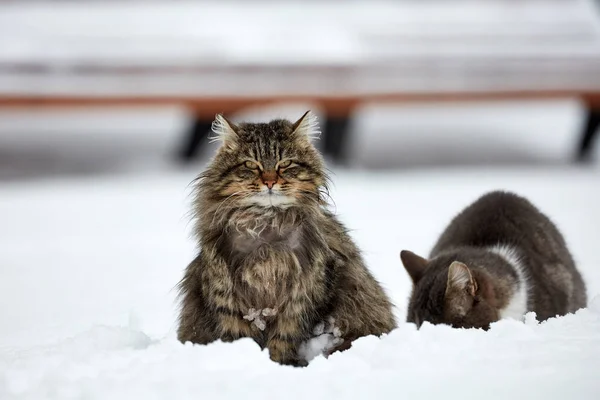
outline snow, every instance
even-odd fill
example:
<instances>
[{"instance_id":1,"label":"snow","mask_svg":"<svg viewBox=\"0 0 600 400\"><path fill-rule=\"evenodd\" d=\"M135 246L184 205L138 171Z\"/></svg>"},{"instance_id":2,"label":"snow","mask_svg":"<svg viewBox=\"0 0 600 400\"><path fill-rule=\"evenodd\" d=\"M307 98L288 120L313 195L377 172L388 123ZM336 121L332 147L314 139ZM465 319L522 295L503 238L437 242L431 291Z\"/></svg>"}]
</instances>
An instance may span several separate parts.
<instances>
[{"instance_id":1,"label":"snow","mask_svg":"<svg viewBox=\"0 0 600 400\"><path fill-rule=\"evenodd\" d=\"M276 365L250 340L206 346L181 345L174 336L176 309L174 286L194 251L185 217L192 171L89 179L68 178L31 182L9 182L0 187L0 260L1 269L0 292L0 399L128 398L261 398L267 396L292 398L367 398L431 398L442 395L447 398L505 397L594 399L600 389L598 362L600 358L600 297L592 301L590 309L538 325L530 315L525 323L509 320L499 322L488 332L425 325L420 331L403 322L411 284L397 257L403 247L425 254L442 228L455 212L486 190L497 188L511 189L526 196L550 215L564 232L588 284L590 301L600 293L600 255L597 250L600 192L597 169L490 169L466 170L458 169L379 173L337 169L333 194L338 212L365 253L366 260L397 306L400 327L382 339L371 337L359 339L350 351L325 358L317 356L305 370Z\"/></svg>"},{"instance_id":2,"label":"snow","mask_svg":"<svg viewBox=\"0 0 600 400\"><path fill-rule=\"evenodd\" d=\"M210 346L181 345L171 337L153 342L142 333L124 328L95 328L54 345L13 352L10 372L5 373L4 398L38 399L43 398L151 398L228 398L243 396L254 400L267 396L296 399L311 398L394 398L398 396L413 398L432 398L437 395L452 398L475 398L485 392L486 398L499 399L511 395L521 398L565 398L592 399L598 392L597 360L599 355L597 333L600 326L600 314L585 310L573 315L539 325L531 319L524 323L507 320L495 324L489 332L453 330L449 328L425 325L418 333L413 325L403 325L384 339L366 338L357 342L351 352L331 356L328 360L320 358L303 370L277 366L248 339L231 344L217 343Z\"/></svg>"}]
</instances>

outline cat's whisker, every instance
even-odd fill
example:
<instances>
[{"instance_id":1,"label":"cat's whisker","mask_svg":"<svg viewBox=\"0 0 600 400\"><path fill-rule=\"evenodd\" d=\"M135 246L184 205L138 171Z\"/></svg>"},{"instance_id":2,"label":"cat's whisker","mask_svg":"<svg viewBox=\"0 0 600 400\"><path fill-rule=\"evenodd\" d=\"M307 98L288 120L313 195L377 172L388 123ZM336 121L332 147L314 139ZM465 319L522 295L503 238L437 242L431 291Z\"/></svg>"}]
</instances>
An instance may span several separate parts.
<instances>
[{"instance_id":1,"label":"cat's whisker","mask_svg":"<svg viewBox=\"0 0 600 400\"><path fill-rule=\"evenodd\" d=\"M309 202L310 203L314 204L314 208L319 208L323 205L319 202L319 200L314 198L314 196L311 196L307 194L298 192L300 193L297 194L303 199Z\"/></svg>"},{"instance_id":2,"label":"cat's whisker","mask_svg":"<svg viewBox=\"0 0 600 400\"><path fill-rule=\"evenodd\" d=\"M204 174L200 174L190 181L186 187L187 188L189 188L191 185L196 184L201 181L201 180L205 178L205 176Z\"/></svg>"},{"instance_id":3,"label":"cat's whisker","mask_svg":"<svg viewBox=\"0 0 600 400\"><path fill-rule=\"evenodd\" d=\"M228 201L232 202L235 200L240 199L240 200L245 198L249 195L246 190L242 190L235 192L230 195L226 198L220 202L218 206L214 212L213 218L209 226L212 227L215 221L215 219L219 214L219 212ZM235 197L242 193L246 195L245 196L237 197Z\"/></svg>"},{"instance_id":4,"label":"cat's whisker","mask_svg":"<svg viewBox=\"0 0 600 400\"><path fill-rule=\"evenodd\" d=\"M303 189L296 189L297 193L301 195L304 199L309 199L315 202L318 207L328 205L328 201L321 196L322 195L328 198L335 204L335 203L331 197L328 192L321 192L320 189L318 193Z\"/></svg>"},{"instance_id":5,"label":"cat's whisker","mask_svg":"<svg viewBox=\"0 0 600 400\"><path fill-rule=\"evenodd\" d=\"M331 203L337 210L337 206L335 202L335 201L331 195L328 187L323 187L319 189L320 194L327 198L329 200L323 200L326 201L327 203Z\"/></svg>"}]
</instances>

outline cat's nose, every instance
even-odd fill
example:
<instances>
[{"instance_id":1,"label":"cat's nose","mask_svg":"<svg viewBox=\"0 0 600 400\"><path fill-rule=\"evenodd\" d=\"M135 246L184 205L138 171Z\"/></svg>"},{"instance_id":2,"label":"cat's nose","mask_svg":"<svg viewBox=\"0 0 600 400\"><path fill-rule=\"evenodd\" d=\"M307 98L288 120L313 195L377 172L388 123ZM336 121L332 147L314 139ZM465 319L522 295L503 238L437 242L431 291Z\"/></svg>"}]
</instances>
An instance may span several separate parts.
<instances>
[{"instance_id":1,"label":"cat's nose","mask_svg":"<svg viewBox=\"0 0 600 400\"><path fill-rule=\"evenodd\" d=\"M269 188L267 189L272 189L273 187L277 182L277 174L274 172L266 172L261 176L263 183Z\"/></svg>"}]
</instances>

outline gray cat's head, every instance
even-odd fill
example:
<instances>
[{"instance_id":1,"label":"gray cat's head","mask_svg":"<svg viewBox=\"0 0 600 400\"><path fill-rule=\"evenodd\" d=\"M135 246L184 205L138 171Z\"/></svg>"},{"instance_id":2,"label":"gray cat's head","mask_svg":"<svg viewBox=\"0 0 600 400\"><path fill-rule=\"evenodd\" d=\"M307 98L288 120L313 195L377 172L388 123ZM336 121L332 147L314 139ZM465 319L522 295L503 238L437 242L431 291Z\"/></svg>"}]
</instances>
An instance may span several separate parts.
<instances>
[{"instance_id":1,"label":"gray cat's head","mask_svg":"<svg viewBox=\"0 0 600 400\"><path fill-rule=\"evenodd\" d=\"M427 260L409 251L403 250L400 255L401 260L413 283L413 288L408 308L407 321L420 326L426 321L432 324L444 324L459 328L479 328L488 329L491 323L500 320L500 310L508 300L511 290L506 282L491 275L487 272L485 266L498 265L502 268L508 268L501 259L493 255L483 253L479 254L460 253L454 254L446 254Z\"/></svg>"},{"instance_id":2,"label":"gray cat's head","mask_svg":"<svg viewBox=\"0 0 600 400\"><path fill-rule=\"evenodd\" d=\"M319 132L315 117L308 111L296 123L281 119L273 120L267 123L241 123L236 125L218 114L213 124L214 140L220 141L221 145L209 167L201 176L201 189L205 201L221 204L226 208L246 207L251 206L269 208L285 208L296 205L320 206L325 203L321 195L326 188L327 178L321 156L312 144L312 140Z\"/></svg>"}]
</instances>

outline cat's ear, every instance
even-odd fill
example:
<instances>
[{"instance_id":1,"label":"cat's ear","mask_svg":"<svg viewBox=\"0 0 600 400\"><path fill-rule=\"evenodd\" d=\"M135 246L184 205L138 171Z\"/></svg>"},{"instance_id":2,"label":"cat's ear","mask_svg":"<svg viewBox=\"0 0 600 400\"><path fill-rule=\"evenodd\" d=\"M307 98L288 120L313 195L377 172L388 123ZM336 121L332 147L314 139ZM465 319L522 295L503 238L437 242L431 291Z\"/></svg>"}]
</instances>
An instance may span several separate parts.
<instances>
[{"instance_id":1,"label":"cat's ear","mask_svg":"<svg viewBox=\"0 0 600 400\"><path fill-rule=\"evenodd\" d=\"M449 267L448 274L447 287L446 292L453 289L456 290L466 292L474 297L477 290L477 284L469 268L464 263L457 261L453 261Z\"/></svg>"},{"instance_id":2,"label":"cat's ear","mask_svg":"<svg viewBox=\"0 0 600 400\"><path fill-rule=\"evenodd\" d=\"M237 133L238 127L229 121L221 114L217 114L212 124L211 128L214 134L209 137L211 143L217 141L221 141L223 145L232 150L237 147L237 141L238 137Z\"/></svg>"},{"instance_id":3,"label":"cat's ear","mask_svg":"<svg viewBox=\"0 0 600 400\"><path fill-rule=\"evenodd\" d=\"M427 267L428 262L425 258L421 257L411 251L405 250L400 251L400 258L405 268L412 280L415 285L422 277Z\"/></svg>"},{"instance_id":4,"label":"cat's ear","mask_svg":"<svg viewBox=\"0 0 600 400\"><path fill-rule=\"evenodd\" d=\"M301 137L305 137L310 140L318 139L321 133L317 119L317 118L309 109L302 117L293 124L292 133Z\"/></svg>"}]
</instances>

